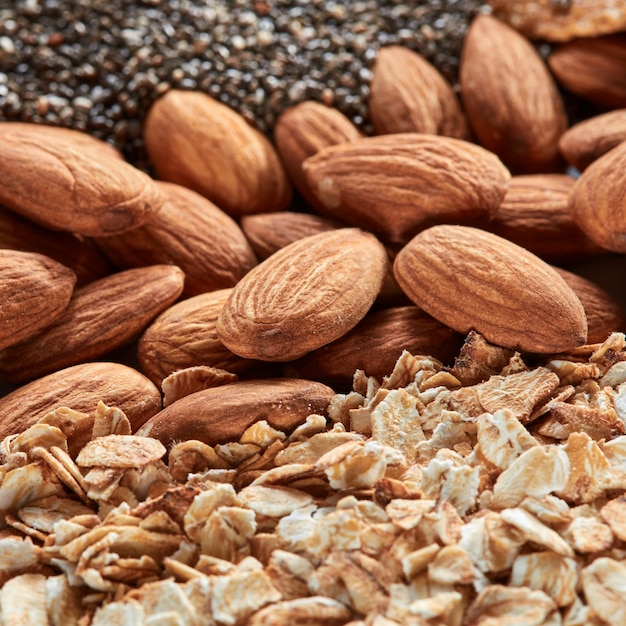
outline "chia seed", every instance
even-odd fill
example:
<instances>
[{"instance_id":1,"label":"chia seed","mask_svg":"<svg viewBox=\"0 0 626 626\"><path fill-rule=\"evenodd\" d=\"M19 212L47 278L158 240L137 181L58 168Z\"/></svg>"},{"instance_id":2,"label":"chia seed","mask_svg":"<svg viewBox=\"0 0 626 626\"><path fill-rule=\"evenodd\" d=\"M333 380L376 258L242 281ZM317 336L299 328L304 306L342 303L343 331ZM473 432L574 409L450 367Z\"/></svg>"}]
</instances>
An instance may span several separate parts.
<instances>
[{"instance_id":1,"label":"chia seed","mask_svg":"<svg viewBox=\"0 0 626 626\"><path fill-rule=\"evenodd\" d=\"M0 0L0 120L27 121L84 130L119 147L128 160L143 168L146 162L141 132L143 117L153 102L170 88L201 90L236 110L261 131L270 134L277 118L285 108L304 100L317 100L336 107L366 132L371 132L367 105L372 66L381 45L400 44L421 53L456 87L460 50L469 22L478 11L486 10L480 0L427 0L418 3L400 0L357 0L347 3L330 0L180 0L101 0Z\"/></svg>"}]
</instances>

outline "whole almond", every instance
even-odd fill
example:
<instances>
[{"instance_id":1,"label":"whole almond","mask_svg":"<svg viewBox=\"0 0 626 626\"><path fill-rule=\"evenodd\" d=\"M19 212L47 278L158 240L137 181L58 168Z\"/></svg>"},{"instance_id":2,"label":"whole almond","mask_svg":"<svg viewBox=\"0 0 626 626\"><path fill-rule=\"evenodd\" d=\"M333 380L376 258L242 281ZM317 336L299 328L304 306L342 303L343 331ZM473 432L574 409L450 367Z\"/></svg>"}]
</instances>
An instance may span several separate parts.
<instances>
[{"instance_id":1,"label":"whole almond","mask_svg":"<svg viewBox=\"0 0 626 626\"><path fill-rule=\"evenodd\" d=\"M451 362L461 347L462 337L415 306L401 306L384 309L370 313L353 329L337 340L304 356L301 359L285 364L285 375L318 380L330 385L336 390L351 391L354 374L357 369L363 370L366 375L376 377L380 380L391 373L396 362L405 349L414 355L430 355L446 363Z\"/></svg>"},{"instance_id":2,"label":"whole almond","mask_svg":"<svg viewBox=\"0 0 626 626\"><path fill-rule=\"evenodd\" d=\"M242 116L204 93L172 89L156 101L148 111L144 128L144 139L149 158L159 178L187 187L205 196L221 209L234 216L285 209L291 200L291 186L275 149L266 137L247 123Z\"/></svg>"},{"instance_id":3,"label":"whole almond","mask_svg":"<svg viewBox=\"0 0 626 626\"><path fill-rule=\"evenodd\" d=\"M562 100L546 65L530 42L512 28L492 16L480 14L473 21L464 40L460 65L461 98L471 127L481 145L497 154L514 173L527 173L552 171L559 166L558 139L568 126Z\"/></svg>"},{"instance_id":4,"label":"whole almond","mask_svg":"<svg viewBox=\"0 0 626 626\"><path fill-rule=\"evenodd\" d=\"M602 253L602 249L585 235L576 224L568 208L569 196L576 181L573 177L562 174L531 174L514 176L509 180L509 186L500 206L488 226L488 230L521 246L540 257L551 262L574 261Z\"/></svg>"},{"instance_id":5,"label":"whole almond","mask_svg":"<svg viewBox=\"0 0 626 626\"><path fill-rule=\"evenodd\" d=\"M218 338L216 327L217 318L233 289L224 289L198 295L181 301L173 305L159 315L143 333L139 341L137 353L141 369L155 384L160 385L163 379L178 370L194 366L205 365L235 373L247 372L259 363L241 358L226 348Z\"/></svg>"},{"instance_id":6,"label":"whole almond","mask_svg":"<svg viewBox=\"0 0 626 626\"><path fill-rule=\"evenodd\" d=\"M0 249L0 348L4 348L30 337L59 317L68 305L76 283L76 277L73 271L49 257L36 253Z\"/></svg>"},{"instance_id":7,"label":"whole almond","mask_svg":"<svg viewBox=\"0 0 626 626\"><path fill-rule=\"evenodd\" d=\"M190 296L232 286L257 263L255 254L238 224L228 215L200 194L176 184L156 181L164 199L164 205L146 224L127 233L98 239L97 243L116 266L121 269L160 264L174 264L185 272L184 296Z\"/></svg>"},{"instance_id":8,"label":"whole almond","mask_svg":"<svg viewBox=\"0 0 626 626\"><path fill-rule=\"evenodd\" d=\"M608 292L594 282L584 277L564 269L554 267L559 274L578 296L584 308L588 325L588 333L587 342L591 344L605 341L611 332L624 331L624 312L620 306Z\"/></svg>"},{"instance_id":9,"label":"whole almond","mask_svg":"<svg viewBox=\"0 0 626 626\"><path fill-rule=\"evenodd\" d=\"M340 337L357 324L365 315L378 295L389 264L385 248L373 235L355 228L343 228L300 239L283 248L251 270L233 289L217 320L217 334L222 343L233 352L243 357L269 361L287 361L295 359Z\"/></svg>"},{"instance_id":10,"label":"whole almond","mask_svg":"<svg viewBox=\"0 0 626 626\"><path fill-rule=\"evenodd\" d=\"M613 108L626 107L626 74L624 70L626 63L626 38L622 35L609 35L600 37L578 39L555 46L548 58L548 64L559 84L569 91L587 100L602 106Z\"/></svg>"},{"instance_id":11,"label":"whole almond","mask_svg":"<svg viewBox=\"0 0 626 626\"><path fill-rule=\"evenodd\" d=\"M404 133L374 137L368 137L325 149L305 161L304 168L309 185L323 205L325 214L379 234L385 240L395 243L405 243L420 230L433 223L466 221L487 217L494 213L504 195L510 175L506 168L495 155L480 147L469 142L448 137L416 133Z\"/></svg>"},{"instance_id":12,"label":"whole almond","mask_svg":"<svg viewBox=\"0 0 626 626\"><path fill-rule=\"evenodd\" d=\"M469 137L468 125L455 93L450 85L437 69L420 54L402 46L393 45L381 48L377 54L372 73L369 104L371 120L376 134L404 133L409 132L428 133L465 139Z\"/></svg>"},{"instance_id":13,"label":"whole almond","mask_svg":"<svg viewBox=\"0 0 626 626\"><path fill-rule=\"evenodd\" d=\"M160 313L179 297L183 287L184 275L179 268L169 265L156 265L117 273L76 289L68 305L54 321L36 334L0 352L0 374L11 383L20 383L71 365L96 359L133 341L156 315Z\"/></svg>"},{"instance_id":14,"label":"whole almond","mask_svg":"<svg viewBox=\"0 0 626 626\"><path fill-rule=\"evenodd\" d=\"M569 199L569 209L576 223L587 236L604 249L620 253L626 252L626 196L623 191L626 184L626 141L608 152L588 166L577 180Z\"/></svg>"},{"instance_id":15,"label":"whole almond","mask_svg":"<svg viewBox=\"0 0 626 626\"><path fill-rule=\"evenodd\" d=\"M324 148L359 138L363 135L346 116L338 110L314 101L305 101L286 109L278 118L274 127L274 140L286 170L293 183L305 200L314 208L319 208L319 202L308 186L302 168L303 161Z\"/></svg>"},{"instance_id":16,"label":"whole almond","mask_svg":"<svg viewBox=\"0 0 626 626\"><path fill-rule=\"evenodd\" d=\"M98 401L103 401L106 405L120 408L126 414L134 431L161 409L162 403L160 392L147 378L132 368L118 363L106 362L96 362L76 365L56 372L20 387L0 399L0 440L10 434L21 432L55 409L65 407L94 416ZM78 423L76 427L80 431L76 445L89 441L93 420L85 420L87 424Z\"/></svg>"},{"instance_id":17,"label":"whole almond","mask_svg":"<svg viewBox=\"0 0 626 626\"><path fill-rule=\"evenodd\" d=\"M587 324L582 304L574 292L551 266L521 247L493 234L475 228L452 225L438 225L420 233L399 252L394 263L394 273L401 287L416 304L442 323L461 333L476 330L490 342L506 348L539 353L548 353L564 351L584 344L587 336Z\"/></svg>"},{"instance_id":18,"label":"whole almond","mask_svg":"<svg viewBox=\"0 0 626 626\"><path fill-rule=\"evenodd\" d=\"M620 109L589 118L570 127L561 137L559 141L559 149L567 162L582 171L595 160L616 146L626 140L626 109Z\"/></svg>"},{"instance_id":19,"label":"whole almond","mask_svg":"<svg viewBox=\"0 0 626 626\"><path fill-rule=\"evenodd\" d=\"M194 439L212 445L236 441L249 426L261 420L266 420L271 427L288 433L304 422L310 414L325 414L334 393L332 389L318 382L298 379L277 378L249 381L239 381L193 393L173 403L149 419L141 430L142 434L158 439L168 446L173 442Z\"/></svg>"},{"instance_id":20,"label":"whole almond","mask_svg":"<svg viewBox=\"0 0 626 626\"><path fill-rule=\"evenodd\" d=\"M0 170L3 174L0 183L0 203L34 222L52 229L63 230L88 236L100 236L126 231L144 223L162 204L161 195L149 176L116 156L105 143L75 130L15 122L1 122L0 127Z\"/></svg>"}]
</instances>

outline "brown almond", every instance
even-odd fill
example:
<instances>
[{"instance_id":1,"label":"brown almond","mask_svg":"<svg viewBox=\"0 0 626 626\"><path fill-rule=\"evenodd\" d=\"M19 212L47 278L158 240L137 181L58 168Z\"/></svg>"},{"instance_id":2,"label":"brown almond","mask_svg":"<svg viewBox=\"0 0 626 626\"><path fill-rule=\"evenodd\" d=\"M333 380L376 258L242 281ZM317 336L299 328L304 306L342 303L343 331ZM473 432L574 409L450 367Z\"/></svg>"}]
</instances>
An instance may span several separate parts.
<instances>
[{"instance_id":1,"label":"brown almond","mask_svg":"<svg viewBox=\"0 0 626 626\"><path fill-rule=\"evenodd\" d=\"M604 249L620 253L626 252L626 196L623 191L626 184L626 143L621 143L588 166L577 180L569 199L569 209L576 223L589 238Z\"/></svg>"},{"instance_id":2,"label":"brown almond","mask_svg":"<svg viewBox=\"0 0 626 626\"><path fill-rule=\"evenodd\" d=\"M98 239L97 243L116 266L121 269L161 264L174 264L185 272L184 295L188 297L201 293L234 286L257 262L254 252L239 225L228 215L200 194L176 184L163 182L155 182L164 197L164 205L146 224L127 233Z\"/></svg>"},{"instance_id":3,"label":"brown almond","mask_svg":"<svg viewBox=\"0 0 626 626\"><path fill-rule=\"evenodd\" d=\"M324 206L324 214L376 233L386 240L395 243L405 243L420 230L434 223L447 222L463 222L488 217L495 212L506 190L509 172L496 156L483 148L466 141L447 137L416 133L405 133L374 137L368 137L325 149L305 161L304 168L310 186Z\"/></svg>"},{"instance_id":4,"label":"brown almond","mask_svg":"<svg viewBox=\"0 0 626 626\"><path fill-rule=\"evenodd\" d=\"M304 422L310 414L326 414L327 408L334 394L332 389L318 382L298 379L277 378L249 381L239 381L193 393L173 403L149 419L141 430L143 434L160 440L167 446L176 441L195 439L211 445L221 444L237 440L248 427L261 420L266 420L271 427L288 433Z\"/></svg>"},{"instance_id":5,"label":"brown almond","mask_svg":"<svg viewBox=\"0 0 626 626\"><path fill-rule=\"evenodd\" d=\"M547 62L559 84L569 91L593 103L611 108L626 107L626 49L626 36L620 34L600 37L578 39L556 46L549 55Z\"/></svg>"},{"instance_id":6,"label":"brown almond","mask_svg":"<svg viewBox=\"0 0 626 626\"><path fill-rule=\"evenodd\" d=\"M409 132L428 133L465 139L469 138L469 128L457 97L450 84L436 68L420 54L402 46L393 45L381 48L378 53L373 67L369 103L371 120L376 134L404 133Z\"/></svg>"},{"instance_id":7,"label":"brown almond","mask_svg":"<svg viewBox=\"0 0 626 626\"><path fill-rule=\"evenodd\" d=\"M303 161L326 147L354 140L363 135L356 127L342 112L314 101L306 101L286 109L278 118L274 127L274 140L282 161L290 178L304 199L314 208L319 208L319 202L308 186L302 168Z\"/></svg>"},{"instance_id":8,"label":"brown almond","mask_svg":"<svg viewBox=\"0 0 626 626\"><path fill-rule=\"evenodd\" d=\"M559 141L559 149L567 162L582 171L595 160L610 150L626 140L626 109L620 109L589 118L570 127L561 137Z\"/></svg>"},{"instance_id":9,"label":"brown almond","mask_svg":"<svg viewBox=\"0 0 626 626\"><path fill-rule=\"evenodd\" d=\"M162 403L160 392L147 378L132 368L118 363L106 362L81 364L61 370L20 387L0 399L0 440L10 434L21 432L55 409L64 406L93 416L100 400L107 405L120 408L128 418L134 431L161 409ZM76 444L85 443L90 437L93 420L85 420L87 424L80 423L80 435Z\"/></svg>"},{"instance_id":10,"label":"brown almond","mask_svg":"<svg viewBox=\"0 0 626 626\"><path fill-rule=\"evenodd\" d=\"M471 127L481 145L498 155L514 173L527 173L552 171L560 165L558 139L567 127L567 120L562 100L546 65L530 42L512 28L492 16L480 14L472 21L463 45L459 75L462 101Z\"/></svg>"},{"instance_id":11,"label":"brown almond","mask_svg":"<svg viewBox=\"0 0 626 626\"><path fill-rule=\"evenodd\" d=\"M300 239L281 249L249 272L233 289L217 320L217 337L231 351L243 357L269 361L287 361L295 359L340 337L357 324L365 315L378 295L389 264L385 248L373 235L355 228L342 228Z\"/></svg>"},{"instance_id":12,"label":"brown almond","mask_svg":"<svg viewBox=\"0 0 626 626\"><path fill-rule=\"evenodd\" d=\"M0 170L3 174L0 184L0 204L43 226L89 236L101 236L126 231L144 223L162 204L161 195L148 175L116 156L104 142L75 130L15 122L1 122L0 127Z\"/></svg>"},{"instance_id":13,"label":"brown almond","mask_svg":"<svg viewBox=\"0 0 626 626\"><path fill-rule=\"evenodd\" d=\"M144 128L144 139L149 158L159 178L191 189L203 195L232 216L285 209L291 200L291 187L275 148L264 135L250 126L242 116L204 93L172 89L154 103L148 112Z\"/></svg>"},{"instance_id":14,"label":"brown almond","mask_svg":"<svg viewBox=\"0 0 626 626\"><path fill-rule=\"evenodd\" d=\"M257 362L241 358L226 348L218 338L216 328L217 318L233 289L224 289L198 295L181 301L173 305L159 315L143 333L139 341L137 353L141 369L155 384L160 385L163 379L176 371L194 366L205 365L235 373L247 371L258 365Z\"/></svg>"},{"instance_id":15,"label":"brown almond","mask_svg":"<svg viewBox=\"0 0 626 626\"><path fill-rule=\"evenodd\" d=\"M624 330L624 312L620 306L609 293L594 282L584 277L564 269L555 267L559 274L577 295L581 302L585 311L588 327L587 343L593 344L603 342L613 332Z\"/></svg>"},{"instance_id":16,"label":"brown almond","mask_svg":"<svg viewBox=\"0 0 626 626\"><path fill-rule=\"evenodd\" d=\"M136 338L152 319L176 300L182 292L184 275L179 268L169 265L158 265L117 273L76 289L68 305L54 321L36 334L0 352L0 374L11 383L20 383L71 365L96 359L116 349L126 345Z\"/></svg>"},{"instance_id":17,"label":"brown almond","mask_svg":"<svg viewBox=\"0 0 626 626\"><path fill-rule=\"evenodd\" d=\"M493 234L475 228L452 225L438 225L420 233L399 252L394 263L394 273L400 285L412 301L442 323L463 334L475 329L493 344L522 351L548 353L564 351L584 344L587 336L587 324L583 307L575 293L551 266L521 247Z\"/></svg>"},{"instance_id":18,"label":"brown almond","mask_svg":"<svg viewBox=\"0 0 626 626\"><path fill-rule=\"evenodd\" d=\"M338 391L351 391L354 374L357 369L363 370L366 375L381 379L391 373L397 360L405 349L414 355L430 355L446 363L451 362L460 349L463 337L445 326L417 307L411 305L384 309L370 313L353 329L337 340L304 356L298 360L285 364L285 375L318 380L330 385Z\"/></svg>"},{"instance_id":19,"label":"brown almond","mask_svg":"<svg viewBox=\"0 0 626 626\"><path fill-rule=\"evenodd\" d=\"M568 209L569 195L576 181L573 177L562 174L531 174L514 176L509 180L509 186L500 206L488 226L488 230L521 246L540 257L551 262L576 260L603 253L602 249L585 235L576 224Z\"/></svg>"},{"instance_id":20,"label":"brown almond","mask_svg":"<svg viewBox=\"0 0 626 626\"><path fill-rule=\"evenodd\" d=\"M68 305L76 283L76 277L73 271L49 257L35 253L0 249L0 348L4 348L30 337L59 317Z\"/></svg>"}]
</instances>

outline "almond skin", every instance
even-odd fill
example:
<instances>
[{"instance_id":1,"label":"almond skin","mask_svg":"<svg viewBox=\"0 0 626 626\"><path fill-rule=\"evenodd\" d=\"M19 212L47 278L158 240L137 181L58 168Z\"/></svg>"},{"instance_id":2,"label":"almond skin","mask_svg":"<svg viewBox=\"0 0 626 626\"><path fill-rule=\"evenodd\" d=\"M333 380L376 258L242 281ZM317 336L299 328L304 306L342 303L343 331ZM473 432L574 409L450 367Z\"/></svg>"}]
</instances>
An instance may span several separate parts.
<instances>
[{"instance_id":1,"label":"almond skin","mask_svg":"<svg viewBox=\"0 0 626 626\"><path fill-rule=\"evenodd\" d=\"M305 161L304 168L309 185L324 206L324 214L376 233L383 239L393 243L405 243L420 230L434 223L467 221L488 217L495 212L506 190L509 172L496 156L481 147L460 139L417 133L403 133L361 139L325 149Z\"/></svg>"},{"instance_id":2,"label":"almond skin","mask_svg":"<svg viewBox=\"0 0 626 626\"><path fill-rule=\"evenodd\" d=\"M0 170L3 174L0 186L0 203L34 222L52 229L63 230L88 236L101 236L126 231L144 223L162 205L162 197L150 177L117 156L107 144L78 131L27 123L3 122L0 126Z\"/></svg>"},{"instance_id":3,"label":"almond skin","mask_svg":"<svg viewBox=\"0 0 626 626\"><path fill-rule=\"evenodd\" d=\"M363 370L365 374L379 379L390 374L397 360L405 349L415 355L421 354L432 356L446 363L452 362L462 344L462 337L415 306L401 306L384 309L370 313L353 329L337 340L304 356L298 360L285 364L284 375L319 380L339 391L351 392L354 373L357 369Z\"/></svg>"},{"instance_id":4,"label":"almond skin","mask_svg":"<svg viewBox=\"0 0 626 626\"><path fill-rule=\"evenodd\" d=\"M582 171L599 157L626 140L626 109L620 109L589 118L570 127L561 137L559 141L559 149L567 162Z\"/></svg>"},{"instance_id":5,"label":"almond skin","mask_svg":"<svg viewBox=\"0 0 626 626\"><path fill-rule=\"evenodd\" d=\"M626 143L622 143L589 165L577 180L569 199L569 209L576 223L587 236L604 249L620 253L626 253Z\"/></svg>"},{"instance_id":6,"label":"almond skin","mask_svg":"<svg viewBox=\"0 0 626 626\"><path fill-rule=\"evenodd\" d=\"M568 208L569 196L576 181L573 177L562 174L533 174L513 176L509 182L509 187L500 206L486 229L521 246L540 257L551 262L573 261L600 254L604 251L586 236L576 224Z\"/></svg>"},{"instance_id":7,"label":"almond skin","mask_svg":"<svg viewBox=\"0 0 626 626\"><path fill-rule=\"evenodd\" d=\"M239 357L225 347L218 338L216 328L217 318L233 289L224 289L198 295L178 302L160 314L144 332L139 340L137 354L141 369L155 384L160 385L163 379L176 371L198 365L206 365L236 373L247 371L258 365L257 361L252 361Z\"/></svg>"},{"instance_id":8,"label":"almond skin","mask_svg":"<svg viewBox=\"0 0 626 626\"><path fill-rule=\"evenodd\" d=\"M73 271L54 260L41 254L11 250L0 250L0 291L2 295L0 305L0 348L4 348L30 337L59 317L68 305L76 283L76 277Z\"/></svg>"},{"instance_id":9,"label":"almond skin","mask_svg":"<svg viewBox=\"0 0 626 626\"><path fill-rule=\"evenodd\" d=\"M373 68L369 104L371 120L376 134L404 133L409 132L428 133L465 139L469 138L469 128L457 98L451 86L435 67L419 54L407 48L395 45L379 49Z\"/></svg>"},{"instance_id":10,"label":"almond skin","mask_svg":"<svg viewBox=\"0 0 626 626\"><path fill-rule=\"evenodd\" d=\"M176 184L157 181L157 185L164 197L164 205L146 224L126 234L97 239L97 243L119 269L125 269L160 264L174 264L185 272L184 295L188 297L201 293L234 286L257 262L255 255L239 225L228 215L200 194Z\"/></svg>"},{"instance_id":11,"label":"almond skin","mask_svg":"<svg viewBox=\"0 0 626 626\"><path fill-rule=\"evenodd\" d=\"M169 265L158 265L117 273L76 289L68 305L53 322L33 336L0 352L0 374L11 383L21 383L71 365L96 359L133 341L155 316L177 299L182 292L184 275L179 268Z\"/></svg>"},{"instance_id":12,"label":"almond skin","mask_svg":"<svg viewBox=\"0 0 626 626\"><path fill-rule=\"evenodd\" d=\"M160 179L187 187L203 195L232 216L285 209L291 200L291 186L275 149L265 136L250 126L242 116L204 93L178 90L169 91L154 103L148 112L144 128L144 139L149 158Z\"/></svg>"},{"instance_id":13,"label":"almond skin","mask_svg":"<svg viewBox=\"0 0 626 626\"><path fill-rule=\"evenodd\" d=\"M296 379L278 378L250 381L239 381L193 393L173 403L149 419L142 429L142 434L159 439L166 447L176 441L195 439L211 445L221 444L237 440L246 429L257 421L266 420L272 427L285 432L290 432L305 421L311 413L324 414L334 394L332 389L318 382Z\"/></svg>"},{"instance_id":14,"label":"almond skin","mask_svg":"<svg viewBox=\"0 0 626 626\"><path fill-rule=\"evenodd\" d=\"M52 410L61 407L67 407L93 416L99 401L103 401L106 405L120 408L128 418L134 431L158 411L162 405L160 392L147 378L132 368L122 364L107 362L81 364L61 370L20 387L0 399L0 440L10 434L21 432L36 422ZM75 426L78 430L76 446L86 443L90 438L93 420L85 420L87 424L80 422Z\"/></svg>"},{"instance_id":15,"label":"almond skin","mask_svg":"<svg viewBox=\"0 0 626 626\"><path fill-rule=\"evenodd\" d=\"M460 65L461 98L471 127L481 145L498 155L513 173L528 173L554 171L561 164L557 141L567 127L567 119L561 98L546 65L532 45L515 30L493 17L482 14L474 18L464 41Z\"/></svg>"},{"instance_id":16,"label":"almond skin","mask_svg":"<svg viewBox=\"0 0 626 626\"><path fill-rule=\"evenodd\" d=\"M309 205L319 209L319 202L308 186L302 168L303 161L324 148L360 138L362 134L347 117L338 110L313 101L306 101L286 109L279 117L274 127L274 140L284 166L292 182Z\"/></svg>"},{"instance_id":17,"label":"almond skin","mask_svg":"<svg viewBox=\"0 0 626 626\"><path fill-rule=\"evenodd\" d=\"M269 361L287 361L295 359L340 337L357 324L365 315L378 295L389 264L385 248L372 234L353 228L343 228L300 239L280 250L249 272L233 289L217 320L217 334L222 343L233 352L243 357Z\"/></svg>"},{"instance_id":18,"label":"almond skin","mask_svg":"<svg viewBox=\"0 0 626 626\"><path fill-rule=\"evenodd\" d=\"M420 233L398 253L394 263L394 273L399 284L412 301L442 323L463 334L475 329L490 342L506 348L539 353L561 352L584 344L587 336L587 324L583 307L575 293L551 266L521 247L491 233L465 226L439 225Z\"/></svg>"}]
</instances>

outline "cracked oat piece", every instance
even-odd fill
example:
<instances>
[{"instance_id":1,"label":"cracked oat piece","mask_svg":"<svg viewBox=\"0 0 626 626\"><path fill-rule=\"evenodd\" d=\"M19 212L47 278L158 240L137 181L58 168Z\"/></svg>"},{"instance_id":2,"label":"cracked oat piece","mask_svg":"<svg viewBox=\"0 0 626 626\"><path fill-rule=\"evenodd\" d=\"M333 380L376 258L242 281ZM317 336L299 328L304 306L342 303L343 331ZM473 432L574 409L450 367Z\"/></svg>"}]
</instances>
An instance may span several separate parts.
<instances>
[{"instance_id":1,"label":"cracked oat piece","mask_svg":"<svg viewBox=\"0 0 626 626\"><path fill-rule=\"evenodd\" d=\"M178 400L197 391L238 381L238 375L222 369L210 366L199 365L189 367L173 372L163 379L161 386L164 397L163 406L166 407Z\"/></svg>"}]
</instances>

